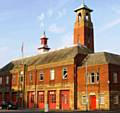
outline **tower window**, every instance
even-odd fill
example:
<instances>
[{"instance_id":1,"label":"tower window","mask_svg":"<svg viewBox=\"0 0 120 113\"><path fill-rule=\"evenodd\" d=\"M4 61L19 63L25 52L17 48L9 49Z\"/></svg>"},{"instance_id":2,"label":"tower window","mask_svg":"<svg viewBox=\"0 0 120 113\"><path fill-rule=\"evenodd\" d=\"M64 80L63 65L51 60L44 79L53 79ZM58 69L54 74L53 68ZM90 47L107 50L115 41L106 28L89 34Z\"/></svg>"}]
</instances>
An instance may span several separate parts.
<instances>
[{"instance_id":1,"label":"tower window","mask_svg":"<svg viewBox=\"0 0 120 113\"><path fill-rule=\"evenodd\" d=\"M78 21L82 20L81 19L81 13L79 13L78 16Z\"/></svg>"},{"instance_id":2,"label":"tower window","mask_svg":"<svg viewBox=\"0 0 120 113\"><path fill-rule=\"evenodd\" d=\"M85 19L88 21L89 20L89 16L87 12L86 15Z\"/></svg>"}]
</instances>

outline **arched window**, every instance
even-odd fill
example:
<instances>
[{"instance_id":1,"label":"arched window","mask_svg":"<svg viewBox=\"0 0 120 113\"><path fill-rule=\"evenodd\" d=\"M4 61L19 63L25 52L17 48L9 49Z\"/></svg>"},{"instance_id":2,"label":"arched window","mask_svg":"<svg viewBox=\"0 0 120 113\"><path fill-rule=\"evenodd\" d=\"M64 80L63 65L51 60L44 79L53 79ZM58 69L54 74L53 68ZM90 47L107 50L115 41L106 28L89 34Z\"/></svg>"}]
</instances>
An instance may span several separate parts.
<instances>
[{"instance_id":1,"label":"arched window","mask_svg":"<svg viewBox=\"0 0 120 113\"><path fill-rule=\"evenodd\" d=\"M89 15L90 14L86 13L86 17L85 17L88 22L89 19Z\"/></svg>"},{"instance_id":2,"label":"arched window","mask_svg":"<svg viewBox=\"0 0 120 113\"><path fill-rule=\"evenodd\" d=\"M81 17L81 13L79 13L78 16L78 20L80 23Z\"/></svg>"}]
</instances>

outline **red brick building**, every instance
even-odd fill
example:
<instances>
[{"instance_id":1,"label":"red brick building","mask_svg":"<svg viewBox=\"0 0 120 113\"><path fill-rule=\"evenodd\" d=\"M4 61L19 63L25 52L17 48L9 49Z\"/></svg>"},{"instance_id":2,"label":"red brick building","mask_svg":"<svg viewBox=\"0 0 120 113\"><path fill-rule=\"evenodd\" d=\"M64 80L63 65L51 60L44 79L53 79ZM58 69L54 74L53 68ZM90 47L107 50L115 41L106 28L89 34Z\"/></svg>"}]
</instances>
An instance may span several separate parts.
<instances>
[{"instance_id":1,"label":"red brick building","mask_svg":"<svg viewBox=\"0 0 120 113\"><path fill-rule=\"evenodd\" d=\"M76 15L76 19L74 29L74 45L70 47L57 50L53 51L49 51L49 48L47 44L47 38L45 34L41 37L41 47L39 48L40 54L22 59L12 61L0 70L0 104L3 101L11 101L15 104L18 104L20 107L29 108L29 109L34 108L44 109L47 103L50 110L74 110L76 109L81 111L88 110L107 110L120 109L120 55L116 55L111 53L103 52L97 52L99 53L94 52L94 36L93 25L91 19L91 14L92 10L87 7L86 5L82 4L79 8L75 9Z\"/></svg>"}]
</instances>

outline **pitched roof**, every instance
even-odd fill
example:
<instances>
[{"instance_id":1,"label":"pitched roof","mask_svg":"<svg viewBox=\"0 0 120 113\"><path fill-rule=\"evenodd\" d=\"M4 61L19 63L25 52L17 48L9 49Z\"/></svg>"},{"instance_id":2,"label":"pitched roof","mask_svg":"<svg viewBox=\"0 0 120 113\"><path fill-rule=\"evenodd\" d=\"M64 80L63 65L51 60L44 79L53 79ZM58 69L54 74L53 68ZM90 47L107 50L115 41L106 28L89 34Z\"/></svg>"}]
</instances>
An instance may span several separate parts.
<instances>
[{"instance_id":1,"label":"pitched roof","mask_svg":"<svg viewBox=\"0 0 120 113\"><path fill-rule=\"evenodd\" d=\"M115 54L106 52L96 52L98 53L88 54L87 56L82 63L82 66L85 66L85 62L87 62L88 65L92 65L105 64L113 64L120 65L120 55Z\"/></svg>"},{"instance_id":2,"label":"pitched roof","mask_svg":"<svg viewBox=\"0 0 120 113\"><path fill-rule=\"evenodd\" d=\"M62 61L70 59L75 58L75 57L78 53L85 54L91 53L91 51L85 47L80 45L76 45L71 47L70 47L57 50L48 52L43 54L40 54L38 55L25 58L24 59L24 64L27 64L28 66L35 65L41 65L50 63ZM2 68L2 71L7 71L17 68L21 65L22 61L22 59L20 59L18 60L12 61Z\"/></svg>"}]
</instances>

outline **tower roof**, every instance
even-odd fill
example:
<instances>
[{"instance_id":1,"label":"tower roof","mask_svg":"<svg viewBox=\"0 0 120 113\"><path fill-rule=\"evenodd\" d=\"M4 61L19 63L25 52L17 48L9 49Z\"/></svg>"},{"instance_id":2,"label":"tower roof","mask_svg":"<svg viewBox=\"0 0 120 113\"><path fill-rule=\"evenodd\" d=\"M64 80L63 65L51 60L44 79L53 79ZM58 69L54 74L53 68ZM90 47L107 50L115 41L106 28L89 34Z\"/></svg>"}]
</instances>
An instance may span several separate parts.
<instances>
[{"instance_id":1,"label":"tower roof","mask_svg":"<svg viewBox=\"0 0 120 113\"><path fill-rule=\"evenodd\" d=\"M76 13L78 10L85 9L90 11L90 12L94 11L92 9L88 8L88 6L84 4L80 4L82 5L74 10Z\"/></svg>"}]
</instances>

